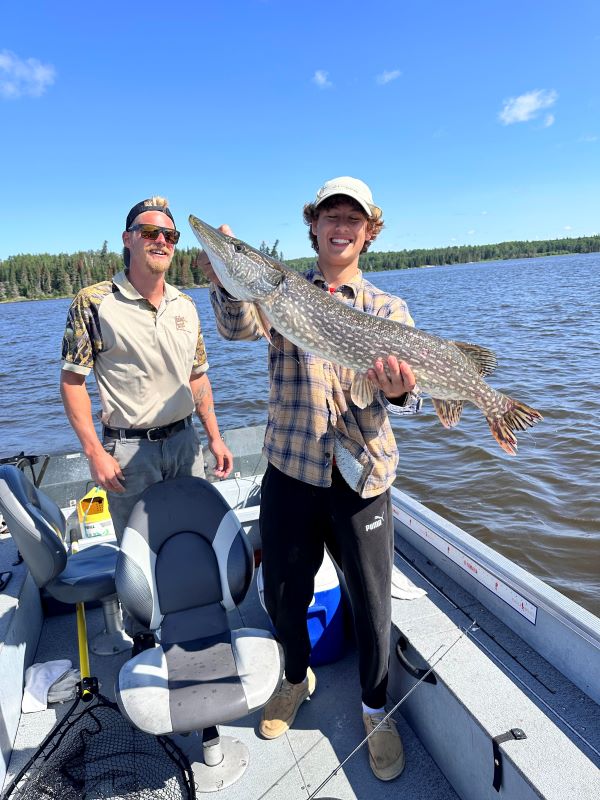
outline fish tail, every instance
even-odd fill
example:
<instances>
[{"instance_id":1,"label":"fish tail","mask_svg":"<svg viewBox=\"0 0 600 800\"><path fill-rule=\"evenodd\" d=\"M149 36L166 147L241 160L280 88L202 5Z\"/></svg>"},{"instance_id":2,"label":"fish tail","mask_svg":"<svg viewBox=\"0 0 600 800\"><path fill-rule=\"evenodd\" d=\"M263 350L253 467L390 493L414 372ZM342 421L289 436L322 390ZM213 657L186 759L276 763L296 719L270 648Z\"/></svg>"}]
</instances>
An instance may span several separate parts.
<instances>
[{"instance_id":1,"label":"fish tail","mask_svg":"<svg viewBox=\"0 0 600 800\"><path fill-rule=\"evenodd\" d=\"M505 407L495 415L485 415L492 434L502 449L510 455L516 455L517 449L517 441L514 430L525 430L543 419L541 413L525 404L506 396Z\"/></svg>"}]
</instances>

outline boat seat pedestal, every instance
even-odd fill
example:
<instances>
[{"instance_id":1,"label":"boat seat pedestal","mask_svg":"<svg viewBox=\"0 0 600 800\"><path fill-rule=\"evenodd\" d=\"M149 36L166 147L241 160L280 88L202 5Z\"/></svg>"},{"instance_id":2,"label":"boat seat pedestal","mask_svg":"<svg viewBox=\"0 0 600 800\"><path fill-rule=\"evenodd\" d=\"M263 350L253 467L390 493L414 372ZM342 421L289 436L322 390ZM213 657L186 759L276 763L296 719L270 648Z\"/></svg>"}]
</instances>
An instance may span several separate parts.
<instances>
[{"instance_id":1,"label":"boat seat pedestal","mask_svg":"<svg viewBox=\"0 0 600 800\"><path fill-rule=\"evenodd\" d=\"M249 762L249 751L247 746L239 739L229 736L221 736L215 726L204 731L171 737L188 758L193 772L196 791L200 793L206 793L219 791L237 782L242 776L246 770Z\"/></svg>"},{"instance_id":2,"label":"boat seat pedestal","mask_svg":"<svg viewBox=\"0 0 600 800\"><path fill-rule=\"evenodd\" d=\"M90 641L89 646L92 653L102 656L109 656L124 652L132 646L132 639L125 632L123 628L121 608L116 594L101 600L104 623L104 630L95 635Z\"/></svg>"}]
</instances>

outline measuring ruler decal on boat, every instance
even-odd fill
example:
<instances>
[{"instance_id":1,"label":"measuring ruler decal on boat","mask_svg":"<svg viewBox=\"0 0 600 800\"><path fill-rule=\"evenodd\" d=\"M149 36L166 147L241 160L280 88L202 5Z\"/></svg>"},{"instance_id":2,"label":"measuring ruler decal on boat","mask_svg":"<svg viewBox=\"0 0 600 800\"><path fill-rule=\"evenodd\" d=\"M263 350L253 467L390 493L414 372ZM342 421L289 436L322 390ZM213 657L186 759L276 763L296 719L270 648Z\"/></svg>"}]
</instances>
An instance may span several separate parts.
<instances>
[{"instance_id":1,"label":"measuring ruler decal on boat","mask_svg":"<svg viewBox=\"0 0 600 800\"><path fill-rule=\"evenodd\" d=\"M496 575L490 572L475 559L467 555L459 548L432 530L424 524L396 505L392 504L393 513L394 517L460 567L481 584L509 605L530 622L535 625L537 616L537 606L516 591Z\"/></svg>"}]
</instances>

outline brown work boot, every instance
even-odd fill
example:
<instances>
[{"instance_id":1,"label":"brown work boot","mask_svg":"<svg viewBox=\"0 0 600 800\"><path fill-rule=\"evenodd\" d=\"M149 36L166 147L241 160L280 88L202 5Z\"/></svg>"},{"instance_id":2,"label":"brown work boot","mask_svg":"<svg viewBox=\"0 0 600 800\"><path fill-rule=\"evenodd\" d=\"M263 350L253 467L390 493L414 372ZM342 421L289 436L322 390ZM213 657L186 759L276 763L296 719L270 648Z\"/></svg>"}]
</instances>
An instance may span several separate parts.
<instances>
[{"instance_id":1,"label":"brown work boot","mask_svg":"<svg viewBox=\"0 0 600 800\"><path fill-rule=\"evenodd\" d=\"M316 690L316 677L310 667L307 672L307 680L299 684L291 684L285 677L278 690L264 708L263 715L259 728L260 734L267 739L274 739L284 734L292 725L300 705Z\"/></svg>"},{"instance_id":2,"label":"brown work boot","mask_svg":"<svg viewBox=\"0 0 600 800\"><path fill-rule=\"evenodd\" d=\"M389 717L368 739L369 759L371 768L376 777L383 781L389 781L401 774L405 765L405 760L403 746L394 721ZM386 711L372 714L363 713L363 720L367 736L385 717Z\"/></svg>"}]
</instances>

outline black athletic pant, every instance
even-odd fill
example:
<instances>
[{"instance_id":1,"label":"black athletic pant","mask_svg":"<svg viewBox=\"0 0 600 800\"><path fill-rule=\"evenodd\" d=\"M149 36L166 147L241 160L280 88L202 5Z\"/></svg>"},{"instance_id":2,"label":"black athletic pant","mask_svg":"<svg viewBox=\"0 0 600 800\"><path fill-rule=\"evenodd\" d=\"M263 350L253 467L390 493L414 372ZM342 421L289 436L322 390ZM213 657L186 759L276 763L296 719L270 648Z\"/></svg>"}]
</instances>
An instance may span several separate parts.
<instances>
[{"instance_id":1,"label":"black athletic pant","mask_svg":"<svg viewBox=\"0 0 600 800\"><path fill-rule=\"evenodd\" d=\"M262 482L260 526L261 530L265 603L284 651L286 678L294 684L305 678L310 656L310 640L307 628L307 611L314 593L314 577L322 562L325 544L343 570L351 601L359 656L359 668L363 702L374 709L385 705L388 671L391 613L391 574L393 559L393 524L389 490L376 497L365 500L352 490L334 467L332 487L320 488L289 477L269 464Z\"/></svg>"}]
</instances>

